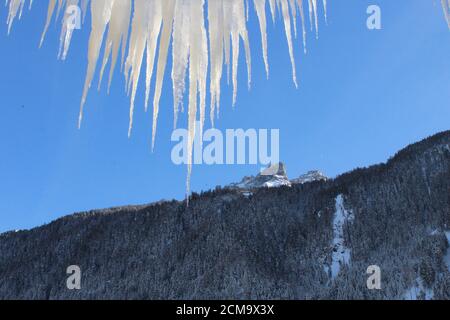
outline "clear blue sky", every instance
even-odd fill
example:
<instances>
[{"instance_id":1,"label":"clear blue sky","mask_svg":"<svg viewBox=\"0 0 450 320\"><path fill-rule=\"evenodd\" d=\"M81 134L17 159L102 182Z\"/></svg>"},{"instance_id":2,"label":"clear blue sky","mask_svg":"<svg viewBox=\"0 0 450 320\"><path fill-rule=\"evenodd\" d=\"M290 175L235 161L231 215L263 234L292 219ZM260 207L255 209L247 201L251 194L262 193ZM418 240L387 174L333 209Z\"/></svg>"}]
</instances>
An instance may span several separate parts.
<instances>
[{"instance_id":1,"label":"clear blue sky","mask_svg":"<svg viewBox=\"0 0 450 320\"><path fill-rule=\"evenodd\" d=\"M256 18L252 11L249 22L253 62L253 80L250 92L246 87L246 70L242 59L239 75L240 86L236 109L231 109L231 88L223 87L221 116L217 128L280 128L281 158L286 164L289 176L294 177L310 169L319 169L331 177L360 166L366 166L384 161L401 148L434 133L450 129L450 32L447 28L439 2L418 0L351 1L328 1L329 23L326 27L321 17L319 40L308 34L308 54L303 56L300 38L295 44L300 89L292 85L290 64L281 20L274 26L269 24L269 56L271 73L269 81L265 77ZM37 49L46 11L46 1L35 1L33 11L24 13L21 22L16 22L8 38L6 24L0 30L0 98L0 231L34 227L74 212L114 206L147 203L161 199L184 199L186 167L173 165L170 158L173 114L170 73L166 74L155 154L150 152L151 114L143 111L144 88L139 89L133 136L127 139L129 101L123 91L124 79L117 71L110 95L92 90L88 98L82 130L77 130L77 116L85 72L88 28L76 31L67 61L57 61L59 26L52 25L43 48ZM255 173L260 166L203 166L193 167L192 190L198 191L240 180L242 176ZM382 31L370 31L365 27L367 5L379 4L382 10ZM7 9L1 8L0 21L6 21ZM179 121L180 126L186 123L185 113Z\"/></svg>"}]
</instances>

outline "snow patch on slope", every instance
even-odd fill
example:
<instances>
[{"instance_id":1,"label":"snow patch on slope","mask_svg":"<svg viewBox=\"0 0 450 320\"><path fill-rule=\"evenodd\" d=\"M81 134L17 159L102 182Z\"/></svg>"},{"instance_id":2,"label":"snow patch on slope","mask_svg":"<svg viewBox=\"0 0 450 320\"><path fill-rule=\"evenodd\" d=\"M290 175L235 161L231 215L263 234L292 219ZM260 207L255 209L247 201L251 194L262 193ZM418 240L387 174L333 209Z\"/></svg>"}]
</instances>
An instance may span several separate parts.
<instances>
[{"instance_id":1,"label":"snow patch on slope","mask_svg":"<svg viewBox=\"0 0 450 320\"><path fill-rule=\"evenodd\" d=\"M419 276L415 281L414 285L404 294L404 300L418 300L420 299L431 300L434 298L434 293L433 289L426 288L423 283L422 279ZM449 247L444 257L444 261L450 273L450 247ZM444 233L446 237L448 243L450 246L450 231L445 231ZM430 235L435 235L441 232L437 228L430 233Z\"/></svg>"},{"instance_id":2,"label":"snow patch on slope","mask_svg":"<svg viewBox=\"0 0 450 320\"><path fill-rule=\"evenodd\" d=\"M404 298L406 300L420 300L418 299L432 300L434 297L434 292L432 289L428 289L423 285L423 281L419 276L416 280L414 285L405 293Z\"/></svg>"},{"instance_id":3,"label":"snow patch on slope","mask_svg":"<svg viewBox=\"0 0 450 320\"><path fill-rule=\"evenodd\" d=\"M354 217L351 211L345 209L344 204L344 199L342 193L336 197L335 202L335 207L336 209L333 221L333 247L332 260L330 268L332 280L339 274L341 268L344 264L347 265L350 263L351 249L345 246L344 239L344 226L349 222L353 221Z\"/></svg>"},{"instance_id":4,"label":"snow patch on slope","mask_svg":"<svg viewBox=\"0 0 450 320\"><path fill-rule=\"evenodd\" d=\"M449 272L450 272L450 231L446 231L445 233L449 247L447 250L446 254L444 258L444 261L447 267Z\"/></svg>"}]
</instances>

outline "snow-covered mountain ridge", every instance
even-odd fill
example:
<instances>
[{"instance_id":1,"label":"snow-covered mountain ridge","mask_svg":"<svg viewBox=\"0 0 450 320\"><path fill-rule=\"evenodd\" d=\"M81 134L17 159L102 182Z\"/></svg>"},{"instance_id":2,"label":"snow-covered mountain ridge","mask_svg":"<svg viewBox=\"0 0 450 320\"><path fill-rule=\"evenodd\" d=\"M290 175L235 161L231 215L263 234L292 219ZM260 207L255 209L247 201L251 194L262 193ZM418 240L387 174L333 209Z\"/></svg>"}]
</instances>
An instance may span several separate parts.
<instances>
[{"instance_id":1,"label":"snow-covered mountain ridge","mask_svg":"<svg viewBox=\"0 0 450 320\"><path fill-rule=\"evenodd\" d=\"M291 186L294 184L302 184L317 181L326 181L328 178L319 171L315 170L303 174L297 178L290 180L287 175L285 163L281 162L269 166L256 176L246 176L238 183L232 183L225 188L235 189L245 191L249 191L260 188L271 188L283 186Z\"/></svg>"}]
</instances>

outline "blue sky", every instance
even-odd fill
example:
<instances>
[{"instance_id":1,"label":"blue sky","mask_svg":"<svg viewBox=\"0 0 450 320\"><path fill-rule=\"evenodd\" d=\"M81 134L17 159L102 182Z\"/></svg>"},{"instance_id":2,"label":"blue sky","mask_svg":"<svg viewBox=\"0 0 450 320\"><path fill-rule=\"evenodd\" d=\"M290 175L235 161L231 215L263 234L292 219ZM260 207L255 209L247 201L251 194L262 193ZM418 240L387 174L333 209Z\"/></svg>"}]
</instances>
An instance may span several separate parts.
<instances>
[{"instance_id":1,"label":"blue sky","mask_svg":"<svg viewBox=\"0 0 450 320\"><path fill-rule=\"evenodd\" d=\"M355 168L382 162L406 145L438 132L450 129L450 40L450 35L438 1L408 0L352 1L328 1L329 22L327 27L321 17L319 41L312 33L308 35L308 55L303 55L300 38L295 43L297 68L300 87L296 90L291 79L291 70L282 22L278 20L275 26L269 24L269 44L270 80L266 79L260 47L260 38L256 16L251 12L249 24L253 60L252 87L249 92L246 87L246 69L242 58L239 73L239 91L236 109L231 108L231 89L224 84L220 119L217 123L218 129L237 128L280 128L280 155L291 178L312 169L319 169L331 177ZM162 199L184 199L186 167L173 164L170 158L173 115L170 73L166 74L155 153L150 152L151 114L143 111L144 89L139 88L134 129L131 139L127 138L129 101L123 91L124 79L117 71L110 95L92 90L88 98L82 129L77 129L78 110L85 75L88 28L76 31L68 58L63 62L56 60L60 25L52 25L43 48L37 49L46 11L45 1L35 1L33 11L24 13L21 21L15 23L10 37L5 24L0 30L0 98L0 232L37 226L73 212L123 205L147 203ZM242 176L256 173L260 167L249 165L219 166L194 166L191 189L198 191L240 180ZM369 4L378 4L382 11L382 31L369 31L366 27L366 9ZM1 8L0 20L6 21L7 9ZM179 124L184 127L187 114L181 114Z\"/></svg>"}]
</instances>

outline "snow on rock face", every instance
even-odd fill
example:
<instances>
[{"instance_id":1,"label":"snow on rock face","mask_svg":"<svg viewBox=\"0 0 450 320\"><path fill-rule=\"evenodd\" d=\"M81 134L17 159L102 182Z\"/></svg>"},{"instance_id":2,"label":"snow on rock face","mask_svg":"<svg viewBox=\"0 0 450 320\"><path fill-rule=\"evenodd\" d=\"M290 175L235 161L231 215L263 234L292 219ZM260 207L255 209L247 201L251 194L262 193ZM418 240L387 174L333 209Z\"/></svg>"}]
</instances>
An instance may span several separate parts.
<instances>
[{"instance_id":1,"label":"snow on rock face","mask_svg":"<svg viewBox=\"0 0 450 320\"><path fill-rule=\"evenodd\" d=\"M249 190L266 187L271 188L283 186L290 186L291 184L287 176L285 166L282 162L268 167L255 177L255 176L244 177L239 183L234 183L228 186L228 187L232 189L245 190Z\"/></svg>"},{"instance_id":2,"label":"snow on rock face","mask_svg":"<svg viewBox=\"0 0 450 320\"><path fill-rule=\"evenodd\" d=\"M302 175L295 179L289 180L286 171L285 165L281 162L276 164L269 166L256 176L249 176L245 177L238 183L234 183L228 186L229 188L245 190L248 190L266 187L271 188L283 186L290 186L294 184L302 184L315 181L326 181L328 178L319 171L310 171Z\"/></svg>"},{"instance_id":3,"label":"snow on rock face","mask_svg":"<svg viewBox=\"0 0 450 320\"><path fill-rule=\"evenodd\" d=\"M292 185L288 182L290 181L286 181L285 177L281 176L274 176L272 179L264 183L263 186L266 187L270 188L284 186L288 186Z\"/></svg>"},{"instance_id":4,"label":"snow on rock face","mask_svg":"<svg viewBox=\"0 0 450 320\"><path fill-rule=\"evenodd\" d=\"M331 266L329 267L331 274L333 280L339 273L342 265L347 265L350 263L351 251L348 247L345 246L344 239L344 226L349 222L353 221L354 217L352 212L345 209L344 204L344 199L342 194L336 197L335 202L335 213L333 221L333 239L332 243L333 247L332 258Z\"/></svg>"},{"instance_id":5,"label":"snow on rock face","mask_svg":"<svg viewBox=\"0 0 450 320\"><path fill-rule=\"evenodd\" d=\"M291 182L293 184L302 184L315 181L325 181L329 179L321 172L316 170L313 171L310 171L305 174L302 175L295 179L292 179Z\"/></svg>"}]
</instances>

